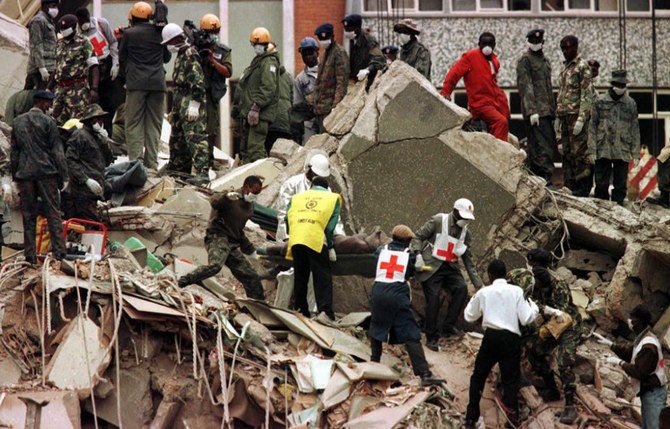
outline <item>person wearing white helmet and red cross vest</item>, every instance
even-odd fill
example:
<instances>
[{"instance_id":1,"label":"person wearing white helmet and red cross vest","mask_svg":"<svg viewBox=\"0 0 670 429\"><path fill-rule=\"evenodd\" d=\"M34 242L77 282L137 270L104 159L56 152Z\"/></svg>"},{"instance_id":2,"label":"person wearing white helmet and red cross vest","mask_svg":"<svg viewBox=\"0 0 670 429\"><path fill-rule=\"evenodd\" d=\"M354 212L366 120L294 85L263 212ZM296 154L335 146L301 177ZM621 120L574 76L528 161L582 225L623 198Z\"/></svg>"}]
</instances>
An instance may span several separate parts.
<instances>
[{"instance_id":1,"label":"person wearing white helmet and red cross vest","mask_svg":"<svg viewBox=\"0 0 670 429\"><path fill-rule=\"evenodd\" d=\"M471 237L467 227L469 223L475 219L473 203L469 200L461 197L454 204L453 210L450 214L442 213L436 214L416 232L416 237L412 242L412 250L420 252L417 258L420 264L431 268L418 273L416 277L422 284L426 301L425 318L426 346L437 352L440 333L438 327L438 316L440 309L440 301L439 296L442 289L449 290L451 297L448 313L443 325L442 335L447 337L464 335L455 325L463 305L467 297L467 287L458 263L461 258L471 281L478 290L483 284L474 266L469 248Z\"/></svg>"}]
</instances>

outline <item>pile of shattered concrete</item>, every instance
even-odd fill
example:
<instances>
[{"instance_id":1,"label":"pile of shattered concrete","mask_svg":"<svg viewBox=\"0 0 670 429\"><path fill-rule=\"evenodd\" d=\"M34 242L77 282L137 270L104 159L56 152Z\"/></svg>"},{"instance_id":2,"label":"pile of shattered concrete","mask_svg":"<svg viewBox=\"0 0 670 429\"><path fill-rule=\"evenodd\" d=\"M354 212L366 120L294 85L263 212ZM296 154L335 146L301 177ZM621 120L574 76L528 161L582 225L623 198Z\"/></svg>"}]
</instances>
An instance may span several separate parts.
<instances>
[{"instance_id":1,"label":"pile of shattered concrete","mask_svg":"<svg viewBox=\"0 0 670 429\"><path fill-rule=\"evenodd\" d=\"M622 321L636 304L647 303L655 318L654 330L670 349L670 290L670 213L637 202L626 207L546 190L544 182L524 170L525 152L485 134L461 130L470 114L439 95L430 83L402 62L394 62L366 93L363 83L356 86L326 120L326 133L312 137L305 147L280 139L269 158L230 169L201 189L165 176L149 179L143 188L124 196L122 206L99 206L108 231L102 256L60 261L46 259L39 268L23 262L20 250L23 238L20 212L9 206L5 214L3 260L0 279L0 428L208 428L212 427L379 428L401 427L458 428L462 425L470 376L481 337L478 326L461 339L443 340L440 352L425 351L434 373L448 382L441 387L422 388L401 348L387 345L381 363L371 363L366 330L369 320L368 295L372 287L370 255L394 225L402 222L416 229L434 214L448 211L456 198L472 199L478 219L472 224L473 250L481 275L491 258L502 258L510 268L526 267L525 251L539 246L551 250L557 258L556 273L570 285L573 299L585 320L577 359L579 428L639 428L640 406L625 372L604 362L609 351L594 341L592 333L625 338L631 335ZM366 254L339 250L334 269L334 321L320 316L309 319L291 310L292 272L279 273L270 258L251 261L263 277L266 302L246 299L243 288L226 268L201 284L179 288L175 279L207 261L203 235L211 212L209 194L239 188L247 174L263 175L266 185L258 201L260 214L247 224L246 233L258 248L273 248L272 213L282 181L303 171L306 158L315 151L328 154L331 161L331 188L343 196L342 219L348 234L368 244ZM543 402L533 386L521 389L523 428L563 428L556 417L563 404ZM482 411L486 428L503 428L507 420L496 399L498 373L492 373L483 396ZM422 320L424 303L421 286L412 281L412 300L418 319Z\"/></svg>"}]
</instances>

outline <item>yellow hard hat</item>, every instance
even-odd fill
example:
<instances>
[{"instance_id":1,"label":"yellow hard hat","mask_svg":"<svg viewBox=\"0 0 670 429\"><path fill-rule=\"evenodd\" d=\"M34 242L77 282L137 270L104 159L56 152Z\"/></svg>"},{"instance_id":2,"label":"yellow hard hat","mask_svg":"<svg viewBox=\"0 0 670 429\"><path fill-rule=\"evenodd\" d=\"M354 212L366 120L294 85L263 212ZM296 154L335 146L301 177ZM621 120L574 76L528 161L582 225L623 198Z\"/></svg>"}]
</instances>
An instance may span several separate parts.
<instances>
[{"instance_id":1,"label":"yellow hard hat","mask_svg":"<svg viewBox=\"0 0 670 429\"><path fill-rule=\"evenodd\" d=\"M201 18L200 23L200 30L208 31L217 30L221 29L221 23L219 19L216 15L212 14L206 14Z\"/></svg>"},{"instance_id":2,"label":"yellow hard hat","mask_svg":"<svg viewBox=\"0 0 670 429\"><path fill-rule=\"evenodd\" d=\"M74 128L79 129L81 129L83 125L79 119L72 118L74 119L70 119L64 123L61 127L62 129L66 130L70 130Z\"/></svg>"},{"instance_id":3,"label":"yellow hard hat","mask_svg":"<svg viewBox=\"0 0 670 429\"><path fill-rule=\"evenodd\" d=\"M141 1L135 3L132 7L130 11L130 15L135 18L144 19L150 19L153 13L152 7L146 2Z\"/></svg>"},{"instance_id":4,"label":"yellow hard hat","mask_svg":"<svg viewBox=\"0 0 670 429\"><path fill-rule=\"evenodd\" d=\"M262 27L257 27L251 32L250 39L251 44L266 44L270 43L271 39L270 33L266 28Z\"/></svg>"}]
</instances>

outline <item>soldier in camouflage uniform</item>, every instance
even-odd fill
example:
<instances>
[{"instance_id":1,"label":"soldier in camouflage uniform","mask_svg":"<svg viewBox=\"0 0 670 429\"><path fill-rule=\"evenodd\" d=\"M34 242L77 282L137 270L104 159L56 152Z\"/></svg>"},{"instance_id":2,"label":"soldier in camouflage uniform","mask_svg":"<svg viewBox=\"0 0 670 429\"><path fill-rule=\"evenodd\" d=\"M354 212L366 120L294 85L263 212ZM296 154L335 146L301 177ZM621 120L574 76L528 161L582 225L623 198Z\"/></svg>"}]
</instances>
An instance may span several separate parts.
<instances>
[{"instance_id":1,"label":"soldier in camouflage uniform","mask_svg":"<svg viewBox=\"0 0 670 429\"><path fill-rule=\"evenodd\" d=\"M562 141L563 155L564 185L571 190L574 195L585 197L589 195L593 182L593 168L588 155L588 130L593 100L592 77L590 68L586 61L578 56L578 39L574 36L566 36L561 40L560 45L565 59L564 66L560 74L560 82L557 105L557 119L556 131Z\"/></svg>"},{"instance_id":2,"label":"soldier in camouflage uniform","mask_svg":"<svg viewBox=\"0 0 670 429\"><path fill-rule=\"evenodd\" d=\"M357 14L353 14L345 17L342 21L345 31L345 37L350 40L350 44L349 49L350 57L349 78L355 81L361 81L368 77L366 88L367 90L374 80L378 72L382 70L386 65L386 60L380 49L379 45L375 37L367 31L362 29L362 16Z\"/></svg>"},{"instance_id":3,"label":"soldier in camouflage uniform","mask_svg":"<svg viewBox=\"0 0 670 429\"><path fill-rule=\"evenodd\" d=\"M328 23L318 26L314 33L317 37L320 45L324 50L323 58L319 62L316 83L314 93L314 110L319 128L319 133L325 132L323 125L323 121L335 107L347 94L349 70L349 59L345 50L335 41L333 24Z\"/></svg>"},{"instance_id":4,"label":"soldier in camouflage uniform","mask_svg":"<svg viewBox=\"0 0 670 429\"><path fill-rule=\"evenodd\" d=\"M93 103L97 102L97 93L99 81L98 59L94 52L93 47L88 39L76 33L77 19L75 15L68 14L62 17L59 22L63 38L58 42L57 55L57 63L55 75L56 91L55 89L54 117L60 126L72 118L81 118L85 112L89 101Z\"/></svg>"},{"instance_id":5,"label":"soldier in camouflage uniform","mask_svg":"<svg viewBox=\"0 0 670 429\"><path fill-rule=\"evenodd\" d=\"M260 278L245 256L255 254L255 247L244 234L244 228L254 211L254 201L262 189L262 180L256 176L247 176L244 181L243 187L236 191L215 193L210 199L210 203L213 209L211 214L205 239L208 255L208 265L200 266L194 271L179 278L178 283L181 288L216 275L225 264L244 287L247 297L261 300L265 298Z\"/></svg>"},{"instance_id":6,"label":"soldier in camouflage uniform","mask_svg":"<svg viewBox=\"0 0 670 429\"><path fill-rule=\"evenodd\" d=\"M191 175L194 170L195 177L189 179L195 183L200 184L208 182L209 156L209 150L206 133L207 125L205 79L199 54L196 49L187 42L185 34L179 25L170 22L162 31L163 43L169 50L177 54L173 71L174 96L172 107L168 118L172 128L169 142L170 156L168 167L169 172Z\"/></svg>"},{"instance_id":7,"label":"soldier in camouflage uniform","mask_svg":"<svg viewBox=\"0 0 670 429\"><path fill-rule=\"evenodd\" d=\"M414 20L409 19L405 19L394 25L394 32L399 33L399 39L401 43L400 59L414 68L430 81L431 77L431 55L429 50L416 39L420 32Z\"/></svg>"},{"instance_id":8,"label":"soldier in camouflage uniform","mask_svg":"<svg viewBox=\"0 0 670 429\"><path fill-rule=\"evenodd\" d=\"M611 87L607 92L597 97L593 108L589 129L589 155L595 159L595 198L609 200L609 186L611 181L614 187L612 191L611 199L621 205L626 197L627 187L628 164L632 160L638 160L640 155L640 137L636 102L626 92L626 86L628 82L626 70L617 70L612 72Z\"/></svg>"},{"instance_id":9,"label":"soldier in camouflage uniform","mask_svg":"<svg viewBox=\"0 0 670 429\"><path fill-rule=\"evenodd\" d=\"M41 10L28 22L30 56L27 67L27 75L25 85L25 89L46 89L53 74L56 68L56 49L58 41L54 21L59 12L58 7L58 0L41 0Z\"/></svg>"},{"instance_id":10,"label":"soldier in camouflage uniform","mask_svg":"<svg viewBox=\"0 0 670 429\"><path fill-rule=\"evenodd\" d=\"M59 260L66 256L65 245L63 237L62 219L59 210L59 191L68 173L59 132L55 121L45 113L51 108L55 96L50 92L41 90L35 93L33 109L15 118L11 138L10 171L19 191L21 212L23 217L24 233L24 254L27 262L36 263L36 224L38 213L38 196L41 200L42 213L46 218L51 238L52 255Z\"/></svg>"},{"instance_id":11,"label":"soldier in camouflage uniform","mask_svg":"<svg viewBox=\"0 0 670 429\"><path fill-rule=\"evenodd\" d=\"M527 161L529 169L536 175L545 179L550 186L554 168L553 157L556 138L553 123L556 113L556 103L553 93L551 79L551 65L549 59L543 54L544 34L544 29L535 29L527 33L528 49L517 62L517 85L521 102L521 109L526 127L528 138L528 156Z\"/></svg>"}]
</instances>

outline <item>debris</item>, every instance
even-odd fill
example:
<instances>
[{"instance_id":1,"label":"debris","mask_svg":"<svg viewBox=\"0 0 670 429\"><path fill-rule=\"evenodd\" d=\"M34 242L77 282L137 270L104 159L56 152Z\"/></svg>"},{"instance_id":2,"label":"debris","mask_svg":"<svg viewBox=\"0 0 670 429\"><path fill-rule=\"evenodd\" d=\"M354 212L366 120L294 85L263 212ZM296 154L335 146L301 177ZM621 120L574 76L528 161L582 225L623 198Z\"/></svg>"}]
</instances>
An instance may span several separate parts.
<instances>
[{"instance_id":1,"label":"debris","mask_svg":"<svg viewBox=\"0 0 670 429\"><path fill-rule=\"evenodd\" d=\"M574 250L574 249L567 252L564 258L560 261L561 266L566 267L571 270L575 270L601 272L607 272L613 270L616 266L616 260L612 257L606 254L584 250Z\"/></svg>"}]
</instances>

